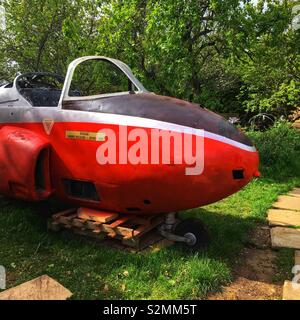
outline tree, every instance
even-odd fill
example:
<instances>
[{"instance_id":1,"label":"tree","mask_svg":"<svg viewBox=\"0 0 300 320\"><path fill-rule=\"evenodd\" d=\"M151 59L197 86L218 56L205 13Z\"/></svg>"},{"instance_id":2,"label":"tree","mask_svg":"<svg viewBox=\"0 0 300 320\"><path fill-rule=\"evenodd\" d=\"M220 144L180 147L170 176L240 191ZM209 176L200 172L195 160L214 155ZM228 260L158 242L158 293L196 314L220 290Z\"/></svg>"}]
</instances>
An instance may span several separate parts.
<instances>
[{"instance_id":1,"label":"tree","mask_svg":"<svg viewBox=\"0 0 300 320\"><path fill-rule=\"evenodd\" d=\"M3 73L9 75L17 68L22 72L47 70L59 73L64 73L66 69L67 63L87 48L86 42L93 46L97 9L97 2L88 0L82 0L76 1L68 0L64 1L52 0L46 0L42 1L36 0L2 0L1 3L5 9L6 15L6 30L2 34L0 41L0 51L3 56L0 60L6 66ZM10 68L13 64L14 68Z\"/></svg>"},{"instance_id":2,"label":"tree","mask_svg":"<svg viewBox=\"0 0 300 320\"><path fill-rule=\"evenodd\" d=\"M67 0L63 2L56 0L0 0L6 10L7 30L0 39L0 78L14 74L17 69L22 72L29 71L46 70L64 74L68 63L79 56L96 54L110 56L122 60L132 67L135 73L150 91L173 96L199 103L213 110L221 112L271 112L279 115L288 113L299 104L300 30L291 29L292 11L295 2L291 0L259 0L256 4L249 0L100 0Z\"/></svg>"},{"instance_id":3,"label":"tree","mask_svg":"<svg viewBox=\"0 0 300 320\"><path fill-rule=\"evenodd\" d=\"M234 1L184 0L130 0L128 1L111 1L110 5L106 7L104 20L99 26L99 38L98 52L114 56L125 61L132 66L149 89L159 93L170 95L196 102L204 103L214 109L222 109L222 98L233 90L229 86L233 84L235 91L239 81L234 75L226 73L221 52L224 44L219 32L221 27L215 15L221 12L220 5L228 11L235 11L240 1Z\"/></svg>"},{"instance_id":4,"label":"tree","mask_svg":"<svg viewBox=\"0 0 300 320\"><path fill-rule=\"evenodd\" d=\"M248 111L256 113L261 112L269 112L279 116L283 115L287 116L294 108L300 105L300 98L299 94L300 82L300 31L291 29L292 9L295 4L294 1L269 1L260 0L256 6L249 2L241 10L241 14L226 25L225 31L227 42L226 56L227 54L226 64L240 77L242 84L240 89L239 100L242 108Z\"/></svg>"}]
</instances>

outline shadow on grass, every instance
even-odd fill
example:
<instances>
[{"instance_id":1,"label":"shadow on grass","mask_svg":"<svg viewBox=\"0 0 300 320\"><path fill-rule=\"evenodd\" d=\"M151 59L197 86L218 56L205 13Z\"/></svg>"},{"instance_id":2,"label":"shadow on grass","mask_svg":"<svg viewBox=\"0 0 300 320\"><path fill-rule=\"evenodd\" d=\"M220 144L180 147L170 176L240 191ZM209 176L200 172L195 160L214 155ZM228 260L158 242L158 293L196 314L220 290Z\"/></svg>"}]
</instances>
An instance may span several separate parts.
<instances>
[{"instance_id":1,"label":"shadow on grass","mask_svg":"<svg viewBox=\"0 0 300 320\"><path fill-rule=\"evenodd\" d=\"M196 298L204 296L207 292L217 290L220 285L227 283L230 279L230 260L234 258L247 240L246 235L254 223L251 219L240 219L226 214L200 209L184 214L185 218L191 215L199 217L207 224L211 234L212 242L210 247L207 251L196 254L191 254L177 245L156 253L145 253L135 254L108 248L97 242L92 242L68 232L64 232L56 234L46 232L46 219L54 213L48 203L38 204L30 204L18 201L3 209L0 215L1 227L5 226L5 234L1 233L1 251L7 258L2 262L6 265L17 264L16 268L9 268L12 273L16 272L16 281L12 281L11 286L31 279L42 274L46 273L60 281L75 293L75 298L103 299L158 298ZM124 276L126 270L131 277Z\"/></svg>"},{"instance_id":2,"label":"shadow on grass","mask_svg":"<svg viewBox=\"0 0 300 320\"><path fill-rule=\"evenodd\" d=\"M211 243L209 249L202 253L214 259L223 259L232 258L239 249L247 243L248 233L251 229L257 225L257 219L252 217L244 218L237 217L225 212L214 211L203 208L199 208L191 210L179 214L183 219L191 217L195 217L201 219L208 227L211 237ZM67 245L70 245L70 238L76 242L85 242L85 237L74 235L70 232L52 233L46 231L47 219L52 215L69 207L62 203L51 201L47 201L39 203L30 203L12 200L10 206L14 208L18 211L22 210L26 207L26 211L30 211L24 218L36 236L38 232L49 235L54 238L58 238ZM184 256L190 252L179 246L174 246L174 249ZM90 240L86 241L87 245L94 245L102 247L101 242ZM112 250L122 252L117 249L112 249ZM16 219L21 218L19 215ZM136 254L129 254L134 256Z\"/></svg>"},{"instance_id":3,"label":"shadow on grass","mask_svg":"<svg viewBox=\"0 0 300 320\"><path fill-rule=\"evenodd\" d=\"M279 193L287 191L291 187L295 185L295 181L278 182L273 179L263 179L254 183L238 194L211 206L187 211L181 214L183 218L192 217L200 218L207 225L211 235L211 245L207 251L196 254L191 254L185 249L177 245L154 253L148 252L137 254L130 253L106 247L97 242L90 241L66 232L56 234L47 232L46 223L49 216L61 210L65 209L65 205L53 202L47 202L36 204L14 201L0 210L0 240L1 264L5 265L11 277L10 287L45 273L55 278L72 291L75 299L195 299L203 297L209 292L216 291L231 280L231 272L232 266L241 250L248 242L248 234L258 223L263 221L266 210Z\"/></svg>"}]
</instances>

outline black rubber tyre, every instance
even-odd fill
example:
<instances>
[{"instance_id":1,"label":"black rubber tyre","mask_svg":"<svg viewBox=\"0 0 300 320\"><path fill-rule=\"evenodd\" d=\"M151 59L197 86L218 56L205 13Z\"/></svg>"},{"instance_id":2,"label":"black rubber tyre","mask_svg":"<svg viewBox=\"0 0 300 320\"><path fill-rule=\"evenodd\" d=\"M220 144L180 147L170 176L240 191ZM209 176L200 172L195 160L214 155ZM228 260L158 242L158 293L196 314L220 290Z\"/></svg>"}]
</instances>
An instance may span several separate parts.
<instances>
[{"instance_id":1,"label":"black rubber tyre","mask_svg":"<svg viewBox=\"0 0 300 320\"><path fill-rule=\"evenodd\" d=\"M193 251L200 251L205 249L209 246L210 240L210 236L208 231L205 225L201 220L194 218L189 218L178 223L175 228L174 233L179 236L185 237L189 237L193 239L193 242L189 244L190 243L184 243L184 245Z\"/></svg>"}]
</instances>

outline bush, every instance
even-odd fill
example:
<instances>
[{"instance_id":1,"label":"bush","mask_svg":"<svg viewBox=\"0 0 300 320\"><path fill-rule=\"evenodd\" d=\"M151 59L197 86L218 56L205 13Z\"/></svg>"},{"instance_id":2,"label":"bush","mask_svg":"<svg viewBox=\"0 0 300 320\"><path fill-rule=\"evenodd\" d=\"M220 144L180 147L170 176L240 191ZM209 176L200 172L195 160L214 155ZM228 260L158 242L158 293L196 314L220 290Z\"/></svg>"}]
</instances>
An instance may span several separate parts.
<instances>
[{"instance_id":1,"label":"bush","mask_svg":"<svg viewBox=\"0 0 300 320\"><path fill-rule=\"evenodd\" d=\"M286 117L290 114L299 106L300 102L300 82L292 80L289 82L285 82L280 85L277 89L268 96L266 93L256 94L258 93L249 94L250 98L244 102L247 111L255 112L260 113L262 112L271 113L278 116L282 115Z\"/></svg>"},{"instance_id":2,"label":"bush","mask_svg":"<svg viewBox=\"0 0 300 320\"><path fill-rule=\"evenodd\" d=\"M283 121L279 121L270 129L264 132L260 132L251 130L247 132L247 134L255 144L260 154L261 170L271 176L275 175L280 176L300 174L300 133L292 127L290 123Z\"/></svg>"}]
</instances>

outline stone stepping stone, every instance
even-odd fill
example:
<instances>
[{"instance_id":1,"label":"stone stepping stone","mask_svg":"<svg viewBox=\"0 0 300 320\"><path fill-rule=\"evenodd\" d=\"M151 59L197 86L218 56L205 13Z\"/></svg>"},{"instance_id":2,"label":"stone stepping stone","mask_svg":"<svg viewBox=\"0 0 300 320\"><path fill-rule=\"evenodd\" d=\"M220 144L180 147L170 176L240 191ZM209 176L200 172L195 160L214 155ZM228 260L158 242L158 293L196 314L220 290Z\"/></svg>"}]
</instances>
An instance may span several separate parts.
<instances>
[{"instance_id":1,"label":"stone stepping stone","mask_svg":"<svg viewBox=\"0 0 300 320\"><path fill-rule=\"evenodd\" d=\"M287 228L281 227L275 227L271 229L271 239L272 247L276 248L281 247L287 248L300 249L300 229Z\"/></svg>"},{"instance_id":2,"label":"stone stepping stone","mask_svg":"<svg viewBox=\"0 0 300 320\"><path fill-rule=\"evenodd\" d=\"M300 284L296 284L290 281L285 281L283 288L283 300L300 300Z\"/></svg>"},{"instance_id":3,"label":"stone stepping stone","mask_svg":"<svg viewBox=\"0 0 300 320\"><path fill-rule=\"evenodd\" d=\"M271 227L276 226L290 227L291 226L300 226L300 212L288 210L272 209L271 208L268 212L268 220L269 224Z\"/></svg>"},{"instance_id":4,"label":"stone stepping stone","mask_svg":"<svg viewBox=\"0 0 300 320\"><path fill-rule=\"evenodd\" d=\"M300 211L300 197L289 196L287 195L285 196L280 196L277 201L273 204L273 208L284 209L289 210L293 210Z\"/></svg>"},{"instance_id":5,"label":"stone stepping stone","mask_svg":"<svg viewBox=\"0 0 300 320\"><path fill-rule=\"evenodd\" d=\"M0 293L0 300L65 300L71 297L72 293L55 280L46 275L42 275L44 276L39 277L10 289L4 291Z\"/></svg>"},{"instance_id":6,"label":"stone stepping stone","mask_svg":"<svg viewBox=\"0 0 300 320\"><path fill-rule=\"evenodd\" d=\"M300 199L300 188L296 188L292 190L288 195L290 195L295 197L299 197Z\"/></svg>"}]
</instances>

